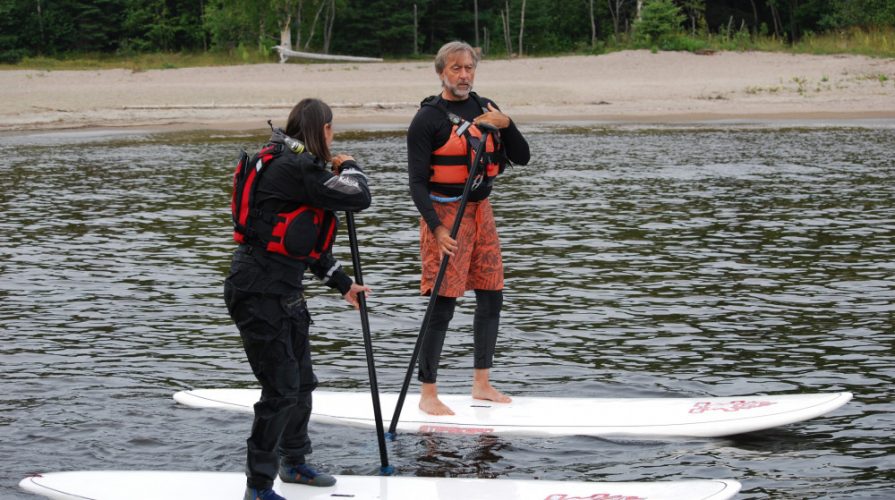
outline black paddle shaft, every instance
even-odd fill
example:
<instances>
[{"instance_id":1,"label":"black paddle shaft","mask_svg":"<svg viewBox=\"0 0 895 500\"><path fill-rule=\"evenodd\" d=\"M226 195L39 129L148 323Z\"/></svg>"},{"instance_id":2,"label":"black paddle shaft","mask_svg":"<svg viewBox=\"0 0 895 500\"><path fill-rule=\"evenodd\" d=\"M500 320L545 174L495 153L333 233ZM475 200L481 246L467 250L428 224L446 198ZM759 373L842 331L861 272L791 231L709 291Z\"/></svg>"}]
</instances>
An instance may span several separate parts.
<instances>
[{"instance_id":1,"label":"black paddle shaft","mask_svg":"<svg viewBox=\"0 0 895 500\"><path fill-rule=\"evenodd\" d=\"M372 398L382 470L385 471L389 469L388 459L385 440L376 373L375 369L371 334L364 292L358 292L357 297L361 319ZM359 285L363 285L363 281L354 215L350 210L346 216L355 281Z\"/></svg>"},{"instance_id":2,"label":"black paddle shaft","mask_svg":"<svg viewBox=\"0 0 895 500\"><path fill-rule=\"evenodd\" d=\"M443 255L439 270L434 283L423 320L397 402L389 430L390 436L395 436L396 429L419 353L427 332L436 299L442 283L449 261L449 255ZM481 141L475 151L474 160L470 167L469 172L450 233L451 239L456 239L475 177L476 172L487 142L488 134L497 129L487 124L476 124L483 131Z\"/></svg>"}]
</instances>

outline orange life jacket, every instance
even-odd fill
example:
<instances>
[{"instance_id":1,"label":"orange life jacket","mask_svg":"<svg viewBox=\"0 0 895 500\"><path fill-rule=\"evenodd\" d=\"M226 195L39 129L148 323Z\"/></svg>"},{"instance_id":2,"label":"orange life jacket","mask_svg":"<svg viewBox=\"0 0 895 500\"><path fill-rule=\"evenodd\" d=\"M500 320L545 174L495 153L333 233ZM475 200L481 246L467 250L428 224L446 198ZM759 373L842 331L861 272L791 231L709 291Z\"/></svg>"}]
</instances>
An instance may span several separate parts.
<instances>
[{"instance_id":1,"label":"orange life jacket","mask_svg":"<svg viewBox=\"0 0 895 500\"><path fill-rule=\"evenodd\" d=\"M441 184L464 184L468 178L469 166L474 160L474 149L470 144L478 144L483 134L477 126L471 123L466 131L458 135L457 132L461 125L453 125L448 141L442 146L432 153L430 182ZM495 178L500 172L500 164L492 160L486 164L486 176ZM485 153L495 153L497 149L493 135L489 134L486 140ZM474 141L465 135L466 134L476 139ZM493 157L489 155L485 158Z\"/></svg>"},{"instance_id":2,"label":"orange life jacket","mask_svg":"<svg viewBox=\"0 0 895 500\"><path fill-rule=\"evenodd\" d=\"M440 95L423 101L423 105L430 105L443 111L452 124L452 128L447 142L432 153L429 182L439 184L465 184L469 174L476 148L480 143L483 133L474 123L465 120L450 112L440 101ZM497 177L504 170L504 163L500 160L501 156L499 137L496 132L488 135L483 156L483 162L485 166L484 175L489 178ZM479 99L474 93L469 93L482 109L486 110Z\"/></svg>"}]
</instances>

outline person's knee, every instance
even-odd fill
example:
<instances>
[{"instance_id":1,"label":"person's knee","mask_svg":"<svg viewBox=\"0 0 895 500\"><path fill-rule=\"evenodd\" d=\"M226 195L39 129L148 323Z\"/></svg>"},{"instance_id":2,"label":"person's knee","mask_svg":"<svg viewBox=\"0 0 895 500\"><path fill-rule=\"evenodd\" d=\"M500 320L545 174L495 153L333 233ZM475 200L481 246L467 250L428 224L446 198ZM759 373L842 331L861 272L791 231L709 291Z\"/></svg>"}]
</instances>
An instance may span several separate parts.
<instances>
[{"instance_id":1,"label":"person's knee","mask_svg":"<svg viewBox=\"0 0 895 500\"><path fill-rule=\"evenodd\" d=\"M503 294L501 290L475 290L476 298L476 315L482 317L499 317L502 308L503 298Z\"/></svg>"},{"instance_id":2,"label":"person's knee","mask_svg":"<svg viewBox=\"0 0 895 500\"><path fill-rule=\"evenodd\" d=\"M308 377L293 354L286 335L267 342L255 352L251 363L256 376L262 386L264 395L268 398L290 398L294 400L300 397L300 393L312 391L317 382L312 372Z\"/></svg>"},{"instance_id":3,"label":"person's knee","mask_svg":"<svg viewBox=\"0 0 895 500\"><path fill-rule=\"evenodd\" d=\"M299 385L299 396L300 401L306 400L310 401L312 392L318 387L318 378L312 373L308 374L306 373L301 379Z\"/></svg>"},{"instance_id":4,"label":"person's knee","mask_svg":"<svg viewBox=\"0 0 895 500\"><path fill-rule=\"evenodd\" d=\"M439 296L435 298L435 302L430 320L430 325L432 328L437 330L446 329L453 317L456 303L456 298Z\"/></svg>"},{"instance_id":5,"label":"person's knee","mask_svg":"<svg viewBox=\"0 0 895 500\"><path fill-rule=\"evenodd\" d=\"M268 419L281 418L277 416L281 414L300 403L296 396L285 396L275 393L262 393L261 399L254 404L254 412L257 418Z\"/></svg>"}]
</instances>

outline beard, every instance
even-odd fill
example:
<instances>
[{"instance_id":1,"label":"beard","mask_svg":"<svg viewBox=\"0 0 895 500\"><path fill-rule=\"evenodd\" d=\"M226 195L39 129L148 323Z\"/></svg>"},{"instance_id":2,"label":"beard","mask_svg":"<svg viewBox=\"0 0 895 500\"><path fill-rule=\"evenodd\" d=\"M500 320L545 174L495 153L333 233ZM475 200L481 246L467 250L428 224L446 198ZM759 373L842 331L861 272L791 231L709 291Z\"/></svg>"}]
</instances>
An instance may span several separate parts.
<instances>
[{"instance_id":1,"label":"beard","mask_svg":"<svg viewBox=\"0 0 895 500\"><path fill-rule=\"evenodd\" d=\"M466 99L469 95L472 89L472 83L468 84L464 89L459 86L451 85L446 79L442 79L442 86L452 95L458 99Z\"/></svg>"}]
</instances>

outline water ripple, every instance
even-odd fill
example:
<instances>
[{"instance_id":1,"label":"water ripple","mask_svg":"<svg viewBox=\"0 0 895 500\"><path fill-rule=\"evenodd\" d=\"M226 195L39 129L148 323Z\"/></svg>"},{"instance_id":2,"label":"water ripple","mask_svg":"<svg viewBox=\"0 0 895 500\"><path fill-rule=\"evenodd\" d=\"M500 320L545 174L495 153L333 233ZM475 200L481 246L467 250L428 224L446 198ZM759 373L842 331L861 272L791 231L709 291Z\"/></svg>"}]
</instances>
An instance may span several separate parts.
<instances>
[{"instance_id":1,"label":"water ripple","mask_svg":"<svg viewBox=\"0 0 895 500\"><path fill-rule=\"evenodd\" d=\"M572 128L530 130L533 163L510 168L493 195L506 265L506 301L494 380L512 394L602 397L729 396L756 393L850 390L856 399L833 415L780 429L722 440L625 441L575 437L546 439L409 435L389 444L392 461L404 475L601 480L732 478L743 481L743 498L882 498L893 495L895 344L895 181L895 133L887 129L626 129ZM29 472L63 469L146 468L241 470L250 416L189 409L175 405L169 396L176 390L195 387L253 387L255 383L220 298L231 249L228 209L231 167L239 147L256 148L263 137L196 134L155 136L135 133L106 137L63 135L0 139L6 188L0 196L5 242L0 263L0 322L5 341L0 349L4 374L0 402L0 440L6 449L0 497L16 497L15 482ZM418 294L418 215L407 193L403 135L382 132L340 135L336 149L353 153L373 178L374 207L357 216L366 282L376 290L369 300L381 390L399 389L426 302ZM368 390L358 316L331 293L316 286L310 289L316 371L326 388ZM378 455L374 436L333 426L314 425L315 460L338 473L374 474ZM461 299L445 349L441 383L448 391L468 391L473 299ZM343 262L350 262L344 237L335 251Z\"/></svg>"}]
</instances>

